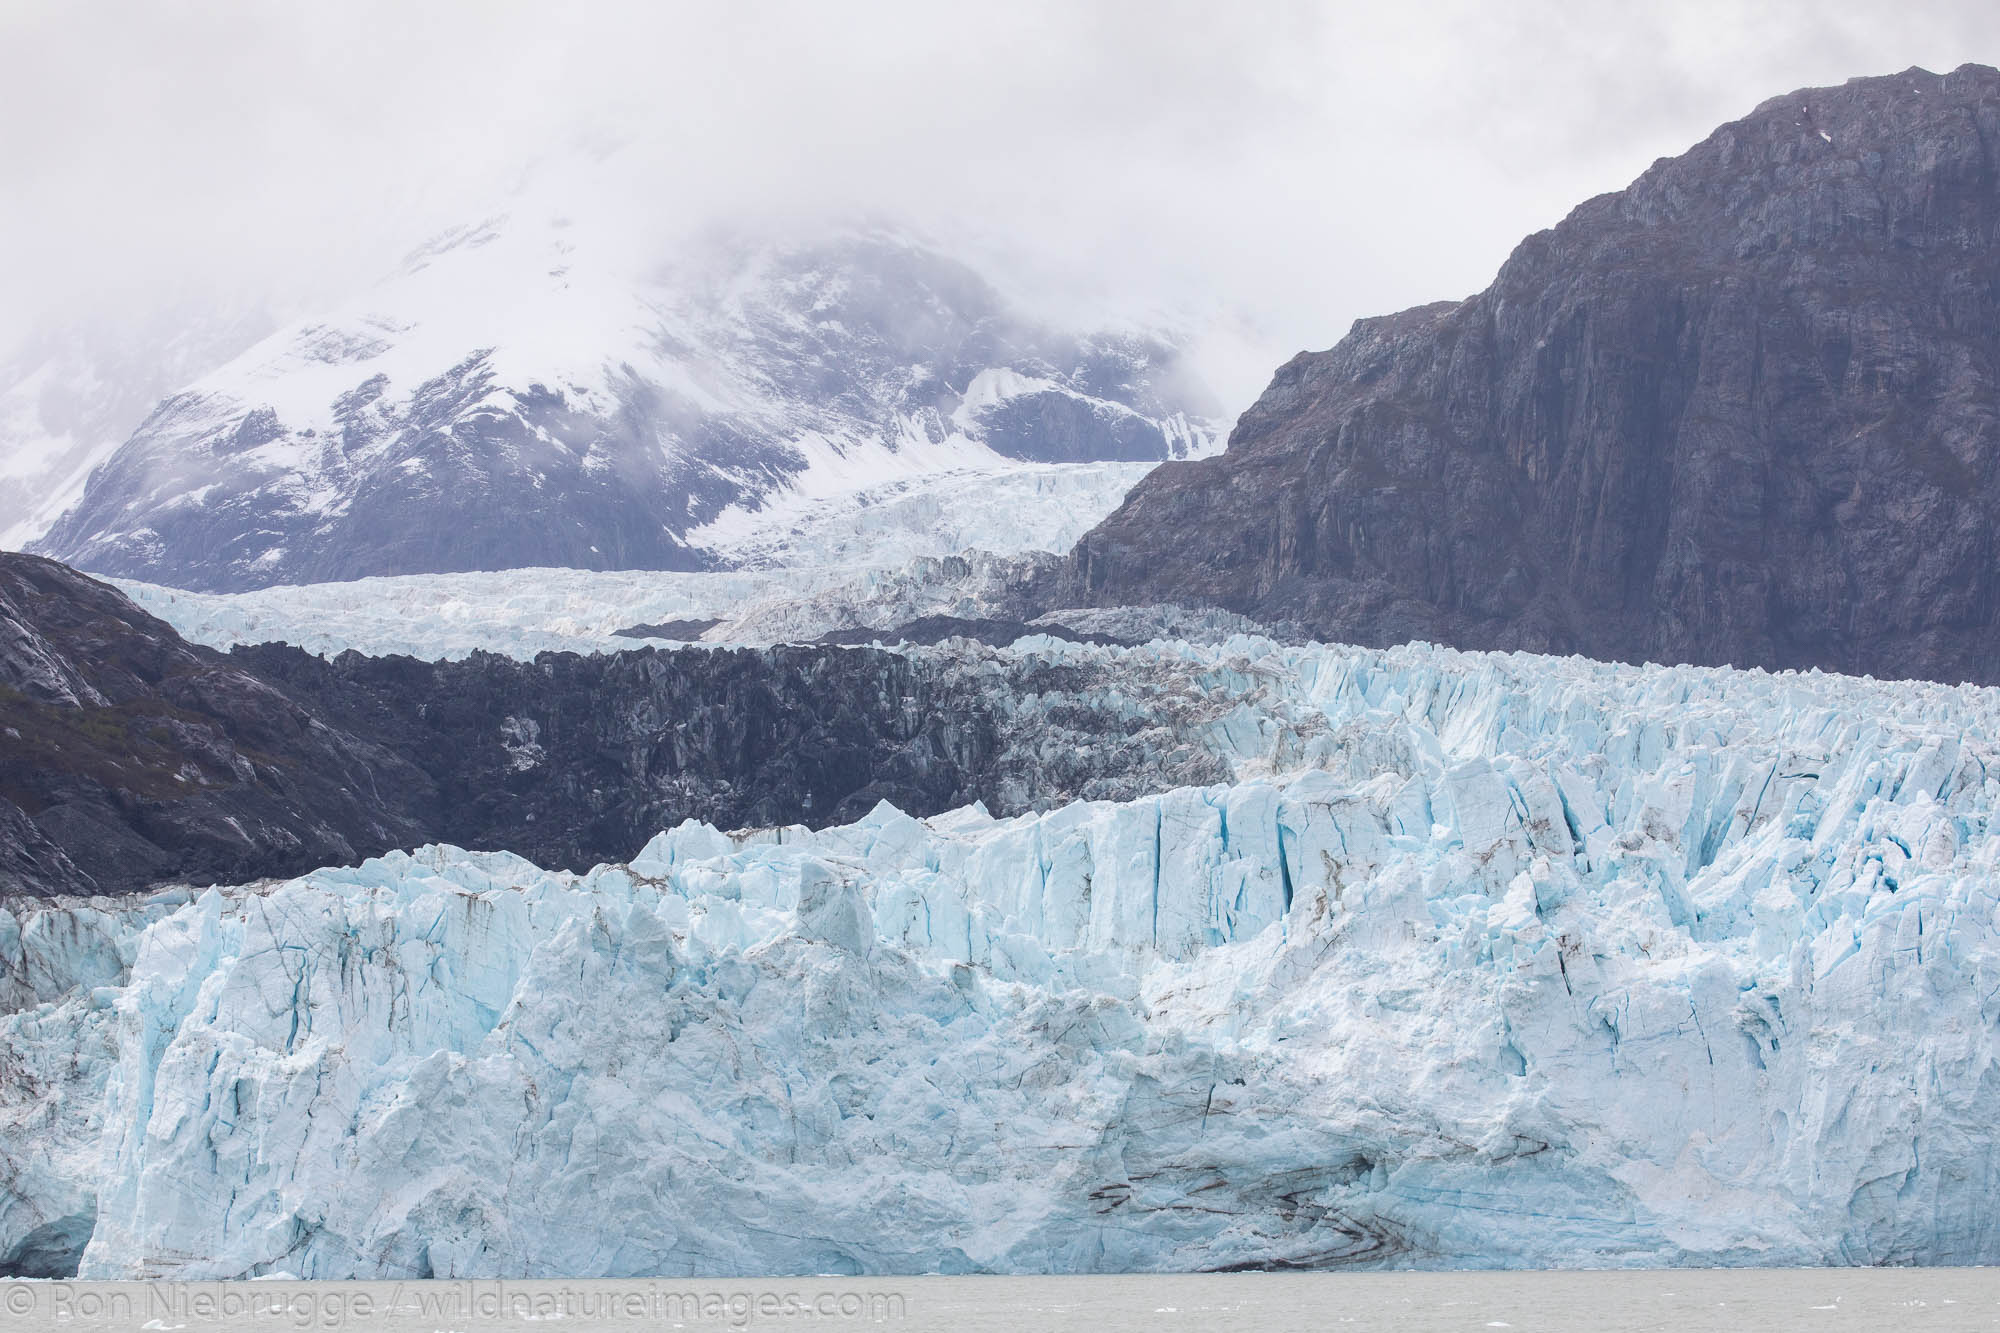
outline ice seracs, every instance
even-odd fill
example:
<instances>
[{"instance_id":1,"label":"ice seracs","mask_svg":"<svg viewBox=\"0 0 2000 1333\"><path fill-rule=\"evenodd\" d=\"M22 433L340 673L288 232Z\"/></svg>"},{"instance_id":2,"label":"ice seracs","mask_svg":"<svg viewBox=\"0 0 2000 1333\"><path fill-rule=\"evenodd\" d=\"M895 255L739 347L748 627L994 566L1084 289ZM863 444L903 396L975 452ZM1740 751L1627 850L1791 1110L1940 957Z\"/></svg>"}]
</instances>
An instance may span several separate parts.
<instances>
[{"instance_id":1,"label":"ice seracs","mask_svg":"<svg viewBox=\"0 0 2000 1333\"><path fill-rule=\"evenodd\" d=\"M627 865L552 874L508 855L430 848L285 882L138 903L41 905L0 921L10 994L7 1176L34 1183L0 1215L0 1258L102 1276L314 1276L1197 1269L1236 1266L1989 1263L1999 1259L2000 933L1994 692L1804 675L1627 667L1426 649L1289 648L1243 638L1129 650L1030 640L1010 651L1167 665L1241 700L1208 742L1237 756L1235 782L995 820L977 807L919 822L886 807L847 827L726 833L692 823L662 834Z\"/></svg>"}]
</instances>

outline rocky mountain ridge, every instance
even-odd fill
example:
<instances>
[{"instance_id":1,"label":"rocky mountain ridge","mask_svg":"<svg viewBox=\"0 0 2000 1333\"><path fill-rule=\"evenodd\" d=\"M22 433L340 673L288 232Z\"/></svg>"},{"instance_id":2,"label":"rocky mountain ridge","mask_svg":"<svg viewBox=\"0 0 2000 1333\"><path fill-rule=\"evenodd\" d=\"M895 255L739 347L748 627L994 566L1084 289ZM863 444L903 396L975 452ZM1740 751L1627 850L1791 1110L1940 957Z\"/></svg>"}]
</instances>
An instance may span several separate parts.
<instances>
[{"instance_id":1,"label":"rocky mountain ridge","mask_svg":"<svg viewBox=\"0 0 2000 1333\"><path fill-rule=\"evenodd\" d=\"M1225 455L1157 469L1073 551L1069 583L1048 602L1213 604L1267 620L1299 619L1327 639L1374 645L1423 639L1469 648L1515 648L1614 659L1794 668L2000 682L2000 564L1993 541L2000 477L2000 71L1969 65L1942 76L1918 70L1781 96L1520 244L1486 292L1359 323L1336 348L1295 357L1236 426Z\"/></svg>"},{"instance_id":2,"label":"rocky mountain ridge","mask_svg":"<svg viewBox=\"0 0 2000 1333\"><path fill-rule=\"evenodd\" d=\"M401 757L360 737L333 728L214 650L186 644L168 625L138 610L118 591L41 557L0 553L0 891L15 893L120 893L175 879L244 880L344 862L423 837L424 825L411 814L429 799L431 779Z\"/></svg>"}]
</instances>

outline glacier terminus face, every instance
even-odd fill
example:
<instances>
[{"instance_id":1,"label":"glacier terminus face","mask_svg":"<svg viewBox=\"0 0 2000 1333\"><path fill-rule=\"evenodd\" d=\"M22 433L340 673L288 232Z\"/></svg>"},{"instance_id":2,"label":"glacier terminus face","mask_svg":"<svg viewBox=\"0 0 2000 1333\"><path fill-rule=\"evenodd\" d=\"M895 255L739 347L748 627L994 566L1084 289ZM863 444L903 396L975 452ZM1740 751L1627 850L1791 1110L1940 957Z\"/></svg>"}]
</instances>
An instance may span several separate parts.
<instances>
[{"instance_id":1,"label":"glacier terminus face","mask_svg":"<svg viewBox=\"0 0 2000 1333\"><path fill-rule=\"evenodd\" d=\"M1204 734L1232 781L995 819L976 806L920 822L884 805L853 825L726 832L691 823L662 833L628 863L563 874L505 854L432 846L274 884L169 890L146 899L14 903L0 921L8 1078L0 1092L0 1258L15 1271L172 1278L1202 1270L1236 1267L1968 1263L1999 1262L2000 908L1995 770L2000 694L1969 688L1403 648L1289 647L1242 637L1121 649L1028 638L1001 652L1135 666L1241 699Z\"/></svg>"}]
</instances>

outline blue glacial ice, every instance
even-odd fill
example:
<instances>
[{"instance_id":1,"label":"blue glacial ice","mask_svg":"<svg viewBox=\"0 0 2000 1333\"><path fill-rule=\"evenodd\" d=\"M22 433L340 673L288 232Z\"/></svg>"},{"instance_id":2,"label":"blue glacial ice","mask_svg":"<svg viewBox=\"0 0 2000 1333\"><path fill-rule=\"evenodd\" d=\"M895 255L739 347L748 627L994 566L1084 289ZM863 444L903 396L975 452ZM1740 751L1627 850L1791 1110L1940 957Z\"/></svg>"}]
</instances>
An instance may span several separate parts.
<instances>
[{"instance_id":1,"label":"blue glacial ice","mask_svg":"<svg viewBox=\"0 0 2000 1333\"><path fill-rule=\"evenodd\" d=\"M1118 650L1030 639L1014 647L1234 701L1204 726L1237 781L995 820L976 806L920 822L884 805L853 826L726 833L692 823L659 835L630 864L551 873L510 855L431 847L275 884L169 892L143 902L16 904L0 920L0 1258L98 1277L573 1275L1171 1270L1280 1265L1461 1266L2000 1262L2000 840L1994 827L2000 692L1916 684L1404 649L1286 648L1245 639Z\"/></svg>"}]
</instances>

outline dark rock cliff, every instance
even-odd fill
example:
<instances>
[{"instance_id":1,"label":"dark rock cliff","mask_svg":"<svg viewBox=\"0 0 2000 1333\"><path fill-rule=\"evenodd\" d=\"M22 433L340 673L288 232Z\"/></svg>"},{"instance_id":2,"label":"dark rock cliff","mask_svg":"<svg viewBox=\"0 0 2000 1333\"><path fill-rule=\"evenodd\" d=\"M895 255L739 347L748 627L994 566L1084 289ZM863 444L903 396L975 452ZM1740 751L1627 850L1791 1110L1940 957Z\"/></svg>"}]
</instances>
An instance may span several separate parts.
<instances>
[{"instance_id":1,"label":"dark rock cliff","mask_svg":"<svg viewBox=\"0 0 2000 1333\"><path fill-rule=\"evenodd\" d=\"M428 775L380 746L336 729L216 652L185 643L164 623L140 611L120 592L47 559L0 553L0 892L125 892L168 879L233 882L353 861L357 856L420 839L423 828L408 812L431 798Z\"/></svg>"},{"instance_id":2,"label":"dark rock cliff","mask_svg":"<svg viewBox=\"0 0 2000 1333\"><path fill-rule=\"evenodd\" d=\"M603 655L545 654L532 663L486 654L440 663L345 654L333 662L275 643L221 653L189 644L112 588L43 558L0 553L0 894L124 893L171 881L233 883L291 874L431 841L516 852L547 866L579 869L632 856L654 834L691 816L724 827L848 822L884 799L919 816L982 800L998 814L1077 798L1117 797L1227 777L1220 760L1171 736L1183 711L1169 701L1150 714L1098 682L1090 668L953 653L807 645L760 650L650 649Z\"/></svg>"},{"instance_id":3,"label":"dark rock cliff","mask_svg":"<svg viewBox=\"0 0 2000 1333\"><path fill-rule=\"evenodd\" d=\"M1337 347L1291 360L1238 425L1223 457L1161 466L1073 552L1066 597L1102 605L1178 601L1303 622L1328 638L1378 645L1420 637L1468 648L1519 648L1624 660L1821 668L1882 676L2000 682L2000 568L1993 533L2000 488L2000 71L1969 65L1943 77L1919 70L1780 97L1521 244L1484 293L1359 323Z\"/></svg>"},{"instance_id":4,"label":"dark rock cliff","mask_svg":"<svg viewBox=\"0 0 2000 1333\"><path fill-rule=\"evenodd\" d=\"M488 654L442 663L345 653L331 663L289 646L262 645L230 654L340 728L380 739L428 773L438 797L420 813L439 838L468 847L514 851L544 865L577 869L634 855L652 835L692 816L727 828L804 822L817 826L856 818L884 798L912 813L932 813L974 800L1001 747L996 720L975 681L906 656L875 649L642 650L608 655L544 654L531 664Z\"/></svg>"}]
</instances>

